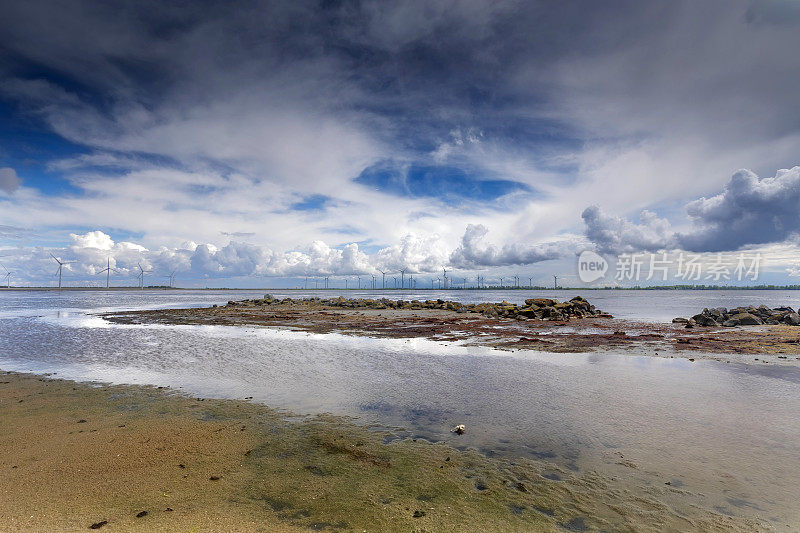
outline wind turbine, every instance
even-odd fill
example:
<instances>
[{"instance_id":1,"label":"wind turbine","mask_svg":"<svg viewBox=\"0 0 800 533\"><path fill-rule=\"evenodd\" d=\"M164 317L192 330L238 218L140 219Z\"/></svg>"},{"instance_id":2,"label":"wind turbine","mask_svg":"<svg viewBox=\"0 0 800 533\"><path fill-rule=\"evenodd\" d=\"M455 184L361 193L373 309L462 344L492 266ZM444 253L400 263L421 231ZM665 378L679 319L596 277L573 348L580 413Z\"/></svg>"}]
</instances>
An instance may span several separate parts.
<instances>
[{"instance_id":1,"label":"wind turbine","mask_svg":"<svg viewBox=\"0 0 800 533\"><path fill-rule=\"evenodd\" d=\"M382 289L385 289L385 278L386 272L381 270L377 270L382 273Z\"/></svg>"},{"instance_id":2,"label":"wind turbine","mask_svg":"<svg viewBox=\"0 0 800 533\"><path fill-rule=\"evenodd\" d=\"M555 275L553 276L554 280L554 289L556 289L557 291L558 287L557 282L558 276Z\"/></svg>"},{"instance_id":3,"label":"wind turbine","mask_svg":"<svg viewBox=\"0 0 800 533\"><path fill-rule=\"evenodd\" d=\"M404 289L404 274L406 269L400 269L401 277L401 289Z\"/></svg>"},{"instance_id":4,"label":"wind turbine","mask_svg":"<svg viewBox=\"0 0 800 533\"><path fill-rule=\"evenodd\" d=\"M107 281L106 288L108 289L110 285L110 273L111 271L115 271L116 273L116 269L112 269L110 266L110 258L107 258L107 268L102 270L97 273L101 275L104 271L107 275Z\"/></svg>"},{"instance_id":5,"label":"wind turbine","mask_svg":"<svg viewBox=\"0 0 800 533\"><path fill-rule=\"evenodd\" d=\"M138 268L140 269L140 273L139 277L140 281L140 289L143 289L143 280L145 273L148 273L152 271L150 270L144 270L141 265L141 264L137 262Z\"/></svg>"},{"instance_id":6,"label":"wind turbine","mask_svg":"<svg viewBox=\"0 0 800 533\"><path fill-rule=\"evenodd\" d=\"M394 284L394 289L397 289L397 277L395 276L393 276Z\"/></svg>"},{"instance_id":7,"label":"wind turbine","mask_svg":"<svg viewBox=\"0 0 800 533\"><path fill-rule=\"evenodd\" d=\"M62 287L62 267L66 264L74 263L76 261L62 261L54 256L51 252L50 255L59 265L56 274L59 278L58 287L60 290Z\"/></svg>"},{"instance_id":8,"label":"wind turbine","mask_svg":"<svg viewBox=\"0 0 800 533\"><path fill-rule=\"evenodd\" d=\"M447 289L447 280L448 280L447 276L447 272L445 268L443 268L443 283L444 289Z\"/></svg>"},{"instance_id":9,"label":"wind turbine","mask_svg":"<svg viewBox=\"0 0 800 533\"><path fill-rule=\"evenodd\" d=\"M375 275L372 275L372 290L375 290L376 286L376 279Z\"/></svg>"},{"instance_id":10,"label":"wind turbine","mask_svg":"<svg viewBox=\"0 0 800 533\"><path fill-rule=\"evenodd\" d=\"M165 278L169 279L169 287L172 288L173 288L175 273L175 271L172 271L170 275L164 276Z\"/></svg>"},{"instance_id":11,"label":"wind turbine","mask_svg":"<svg viewBox=\"0 0 800 533\"><path fill-rule=\"evenodd\" d=\"M5 275L7 282L7 288L10 288L10 278L12 274L4 265L0 265L0 266L4 266L3 267L6 272L6 275Z\"/></svg>"}]
</instances>

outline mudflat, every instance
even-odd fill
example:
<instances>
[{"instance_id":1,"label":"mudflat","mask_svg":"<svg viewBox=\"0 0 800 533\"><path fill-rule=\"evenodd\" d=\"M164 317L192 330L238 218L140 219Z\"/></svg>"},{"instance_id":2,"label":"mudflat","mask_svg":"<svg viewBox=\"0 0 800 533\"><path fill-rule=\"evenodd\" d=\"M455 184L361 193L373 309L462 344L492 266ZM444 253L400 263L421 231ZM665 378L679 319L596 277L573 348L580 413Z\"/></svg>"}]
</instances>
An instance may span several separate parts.
<instances>
[{"instance_id":1,"label":"mudflat","mask_svg":"<svg viewBox=\"0 0 800 533\"><path fill-rule=\"evenodd\" d=\"M433 530L514 531L551 531L600 529L620 531L751 531L763 529L759 523L698 508L692 495L672 486L639 486L635 480L605 477L593 472L576 474L544 461L495 459L440 443L396 438L389 429L362 427L345 418L329 416L296 416L245 401L194 398L151 387L86 384L4 372L0 374L0 519L4 531L84 531L91 528L112 531L281 531L304 530L412 531Z\"/></svg>"},{"instance_id":2,"label":"mudflat","mask_svg":"<svg viewBox=\"0 0 800 533\"><path fill-rule=\"evenodd\" d=\"M682 323L657 323L613 318L601 312L578 315L563 313L540 319L524 316L525 309L506 302L468 305L440 300L423 302L381 299L269 299L233 301L224 306L119 312L102 314L104 319L118 324L169 324L253 326L281 327L311 332L398 338L426 338L443 342L455 341L469 345L480 345L503 349L521 349L562 353L611 350L632 352L638 355L652 355L795 365L800 364L800 327L782 324L772 325L742 326L733 328L696 326L688 328ZM550 308L564 304L556 302Z\"/></svg>"}]
</instances>

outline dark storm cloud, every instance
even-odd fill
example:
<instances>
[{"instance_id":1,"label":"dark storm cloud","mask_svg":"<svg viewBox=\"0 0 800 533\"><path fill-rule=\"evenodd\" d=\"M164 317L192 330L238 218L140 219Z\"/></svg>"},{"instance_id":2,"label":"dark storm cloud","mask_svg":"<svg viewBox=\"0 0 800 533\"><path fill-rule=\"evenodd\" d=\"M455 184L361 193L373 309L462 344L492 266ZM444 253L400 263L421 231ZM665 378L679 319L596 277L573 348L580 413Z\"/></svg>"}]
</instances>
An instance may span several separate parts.
<instances>
[{"instance_id":1,"label":"dark storm cloud","mask_svg":"<svg viewBox=\"0 0 800 533\"><path fill-rule=\"evenodd\" d=\"M785 33L796 13L787 2L783 9L772 2L720 1L704 2L567 2L554 9L549 2L450 1L446 2L207 2L8 2L0 10L0 43L5 51L1 70L11 79L4 92L38 108L59 131L73 139L109 147L160 121L172 120L225 96L264 90L269 102L308 106L353 121L404 151L432 151L455 125L476 126L515 146L536 149L573 140L603 126L615 135L653 133L664 123L682 130L712 128L729 136L737 130L723 127L746 114L749 125L738 137L776 136L793 129L800 117L798 106L779 106L793 101L794 78L800 63ZM157 143L140 143L140 150L159 151ZM711 70L722 61L727 68L720 75Z\"/></svg>"},{"instance_id":2,"label":"dark storm cloud","mask_svg":"<svg viewBox=\"0 0 800 533\"><path fill-rule=\"evenodd\" d=\"M630 253L644 251L654 251L674 247L674 237L667 221L659 218L653 212L645 211L640 215L641 224L637 224L622 218L604 213L598 206L590 206L583 211L582 216L585 226L586 237L595 244L601 253Z\"/></svg>"},{"instance_id":3,"label":"dark storm cloud","mask_svg":"<svg viewBox=\"0 0 800 533\"><path fill-rule=\"evenodd\" d=\"M758 245L782 242L796 237L800 232L800 166L779 171L774 177L760 178L749 170L738 170L719 194L707 198L703 197L687 204L686 209L694 227L689 232L674 232L667 221L649 212L643 212L640 224L606 214L594 205L583 212L587 238L596 244L600 251L614 253L679 249L698 252L716 252L736 250L749 245Z\"/></svg>"},{"instance_id":4,"label":"dark storm cloud","mask_svg":"<svg viewBox=\"0 0 800 533\"><path fill-rule=\"evenodd\" d=\"M701 198L688 204L687 211L697 228L694 232L678 235L678 241L684 249L695 251L717 251L734 250L743 246L780 242L800 233L800 166L790 169L781 170L773 177L760 178L750 170L740 170L735 173L722 192L709 198Z\"/></svg>"},{"instance_id":5,"label":"dark storm cloud","mask_svg":"<svg viewBox=\"0 0 800 533\"><path fill-rule=\"evenodd\" d=\"M714 195L734 169L746 167L761 175L797 165L800 117L797 94L800 71L800 12L791 1L724 0L655 2L578 0L569 2L468 0L375 2L343 1L256 2L58 1L33 0L0 3L0 101L87 151L53 158L48 167L66 174L78 199L58 218L36 203L3 205L3 223L19 224L32 205L53 224L97 225L97 208L86 197L115 208L104 212L102 224L156 239L211 241L226 227L267 239L281 239L279 249L317 240L325 227L354 228L349 238L389 247L399 264L437 265L442 256L463 267L536 263L563 255L559 245L531 246L577 229L579 211L593 202L603 207L583 212L588 236L605 249L650 249L675 246L710 249L786 239L798 228L790 212L792 190L742 178L747 193ZM703 196L712 197L689 208L696 229L677 235L666 221L647 211L639 224L618 216L664 202ZM357 180L386 160L403 169L424 169L424 180L405 173L398 179ZM424 254L431 234L446 235L450 247L432 261ZM146 171L152 195L134 179L123 189L116 186L132 168ZM495 207L476 212L480 221L458 242L467 217L458 208ZM208 194L218 191L213 211L225 222L204 224ZM213 187L181 188L211 167ZM169 228L152 223L160 217L141 215L144 204L155 212L173 214ZM269 213L302 213L287 231L285 220L268 219ZM496 247L483 244L486 226L498 231ZM474 184L454 194L454 182ZM521 199L515 204L500 204L508 196ZM75 214L74 205L85 206L85 215ZM127 202L141 193L143 203Z\"/></svg>"}]
</instances>

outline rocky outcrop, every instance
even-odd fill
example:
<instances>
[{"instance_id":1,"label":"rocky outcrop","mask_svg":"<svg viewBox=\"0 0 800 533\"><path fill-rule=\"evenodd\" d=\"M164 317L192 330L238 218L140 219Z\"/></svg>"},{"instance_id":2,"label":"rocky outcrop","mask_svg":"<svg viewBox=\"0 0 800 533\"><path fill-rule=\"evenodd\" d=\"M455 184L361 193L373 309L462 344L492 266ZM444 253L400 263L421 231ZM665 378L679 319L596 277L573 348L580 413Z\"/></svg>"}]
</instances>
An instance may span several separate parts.
<instances>
[{"instance_id":1,"label":"rocky outcrop","mask_svg":"<svg viewBox=\"0 0 800 533\"><path fill-rule=\"evenodd\" d=\"M719 326L730 327L752 325L774 325L783 324L795 326L800 325L800 315L790 307L780 307L772 309L764 305L757 307L753 306L733 308L729 310L723 307L706 309L688 319L680 317L673 319L673 323L684 323L688 327L700 326L705 327L715 327Z\"/></svg>"},{"instance_id":2,"label":"rocky outcrop","mask_svg":"<svg viewBox=\"0 0 800 533\"><path fill-rule=\"evenodd\" d=\"M294 299L290 298L278 299L268 294L262 299L257 299L228 302L227 307L251 307L281 304L288 305L317 305L325 307L357 309L408 309L412 310L431 309L449 310L459 313L476 313L493 318L506 318L520 320L563 320L578 319L586 317L611 318L611 315L603 312L578 295L566 302L543 298L527 299L524 305L518 305L511 302L466 304L458 302L442 300L392 300L385 298L375 299L363 298L351 299L340 297L327 299L317 298Z\"/></svg>"}]
</instances>

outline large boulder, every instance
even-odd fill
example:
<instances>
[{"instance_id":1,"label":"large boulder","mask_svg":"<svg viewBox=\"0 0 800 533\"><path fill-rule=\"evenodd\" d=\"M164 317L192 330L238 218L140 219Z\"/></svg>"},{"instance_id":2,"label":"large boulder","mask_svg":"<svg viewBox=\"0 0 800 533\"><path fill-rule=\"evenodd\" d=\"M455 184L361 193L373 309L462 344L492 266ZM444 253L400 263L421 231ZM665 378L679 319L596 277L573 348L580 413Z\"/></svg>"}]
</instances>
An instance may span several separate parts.
<instances>
[{"instance_id":1,"label":"large boulder","mask_svg":"<svg viewBox=\"0 0 800 533\"><path fill-rule=\"evenodd\" d=\"M692 318L695 324L699 326L703 326L710 327L717 326L720 324L710 314L706 314L708 310L704 310L704 312L693 316Z\"/></svg>"},{"instance_id":2,"label":"large boulder","mask_svg":"<svg viewBox=\"0 0 800 533\"><path fill-rule=\"evenodd\" d=\"M544 298L534 298L532 299L526 299L525 302L526 306L547 307L553 306L557 303L556 300Z\"/></svg>"},{"instance_id":3,"label":"large boulder","mask_svg":"<svg viewBox=\"0 0 800 533\"><path fill-rule=\"evenodd\" d=\"M724 326L729 327L737 326L742 325L763 325L763 320L751 313L739 313L729 317L723 324Z\"/></svg>"},{"instance_id":4,"label":"large boulder","mask_svg":"<svg viewBox=\"0 0 800 533\"><path fill-rule=\"evenodd\" d=\"M542 308L526 307L518 311L518 315L525 318L532 319L541 318L541 312L538 310Z\"/></svg>"},{"instance_id":5,"label":"large boulder","mask_svg":"<svg viewBox=\"0 0 800 533\"><path fill-rule=\"evenodd\" d=\"M800 325L800 315L794 312L790 312L783 316L781 322L789 325L796 326Z\"/></svg>"}]
</instances>

